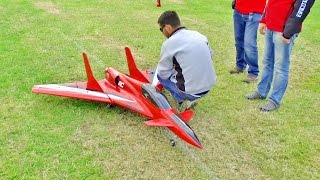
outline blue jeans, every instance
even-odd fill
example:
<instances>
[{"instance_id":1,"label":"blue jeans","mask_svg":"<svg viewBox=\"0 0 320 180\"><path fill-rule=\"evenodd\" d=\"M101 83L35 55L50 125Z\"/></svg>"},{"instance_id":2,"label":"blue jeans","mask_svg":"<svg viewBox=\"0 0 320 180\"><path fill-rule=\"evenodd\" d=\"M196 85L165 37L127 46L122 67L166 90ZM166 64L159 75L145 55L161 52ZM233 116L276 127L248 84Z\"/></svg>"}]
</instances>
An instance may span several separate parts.
<instances>
[{"instance_id":1,"label":"blue jeans","mask_svg":"<svg viewBox=\"0 0 320 180\"><path fill-rule=\"evenodd\" d=\"M163 79L158 76L159 83L160 82L163 86L163 87L169 91L173 97L178 103L182 103L184 100L188 100L193 101L197 99L206 95L206 94L200 96L194 95L189 94L180 90L175 83L170 80L170 78L168 79Z\"/></svg>"},{"instance_id":2,"label":"blue jeans","mask_svg":"<svg viewBox=\"0 0 320 180\"><path fill-rule=\"evenodd\" d=\"M282 42L282 33L273 31L267 29L265 35L265 45L263 63L263 69L262 73L261 80L258 85L257 92L263 97L267 97L273 82L273 88L269 100L273 102L277 107L279 106L287 87L289 76L290 55L294 41L298 34L295 34L290 40L289 44Z\"/></svg>"},{"instance_id":3,"label":"blue jeans","mask_svg":"<svg viewBox=\"0 0 320 180\"><path fill-rule=\"evenodd\" d=\"M234 34L235 38L236 56L236 66L242 70L246 69L247 65L249 66L248 70L248 74L255 77L258 76L259 71L258 60L257 37L257 32L259 24L259 20L261 19L261 14L255 13L251 13L247 15L239 13L237 10L234 10L233 18L234 20Z\"/></svg>"}]
</instances>

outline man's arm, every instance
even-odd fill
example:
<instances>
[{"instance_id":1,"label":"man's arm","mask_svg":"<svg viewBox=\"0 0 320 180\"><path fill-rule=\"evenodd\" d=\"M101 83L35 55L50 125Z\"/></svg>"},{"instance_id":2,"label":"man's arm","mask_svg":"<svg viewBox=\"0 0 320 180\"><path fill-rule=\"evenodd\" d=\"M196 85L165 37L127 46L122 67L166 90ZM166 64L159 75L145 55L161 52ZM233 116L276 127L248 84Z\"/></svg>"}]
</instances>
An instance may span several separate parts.
<instances>
[{"instance_id":1,"label":"man's arm","mask_svg":"<svg viewBox=\"0 0 320 180\"><path fill-rule=\"evenodd\" d=\"M288 19L287 20L284 28L283 35L284 38L289 39L296 33L299 33L301 28L302 23L305 19L309 13L311 8L313 5L315 1L316 0L296 0L294 4L294 9L292 13Z\"/></svg>"},{"instance_id":2,"label":"man's arm","mask_svg":"<svg viewBox=\"0 0 320 180\"><path fill-rule=\"evenodd\" d=\"M165 43L164 43L161 49L160 58L160 60L157 67L157 72L159 77L163 79L169 79L171 76L173 72L173 57L169 51Z\"/></svg>"},{"instance_id":3,"label":"man's arm","mask_svg":"<svg viewBox=\"0 0 320 180\"><path fill-rule=\"evenodd\" d=\"M258 29L260 33L260 34L264 35L266 31L266 21L265 19L267 6L268 4L268 0L266 0L266 2L264 10L262 14L262 16L259 22L259 26Z\"/></svg>"}]
</instances>

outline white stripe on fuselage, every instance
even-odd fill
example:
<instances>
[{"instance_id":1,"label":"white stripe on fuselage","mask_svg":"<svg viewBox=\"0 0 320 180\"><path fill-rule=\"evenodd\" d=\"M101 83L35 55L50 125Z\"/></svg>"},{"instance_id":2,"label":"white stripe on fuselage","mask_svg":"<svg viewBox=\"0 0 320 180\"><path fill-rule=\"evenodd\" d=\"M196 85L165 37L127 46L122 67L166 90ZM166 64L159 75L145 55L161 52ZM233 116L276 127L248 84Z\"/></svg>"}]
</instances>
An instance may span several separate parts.
<instances>
[{"instance_id":1,"label":"white stripe on fuselage","mask_svg":"<svg viewBox=\"0 0 320 180\"><path fill-rule=\"evenodd\" d=\"M97 97L106 98L110 98L116 100L131 102L135 102L133 101L128 99L112 94L108 94L100 92L92 91L89 90L72 87L60 85L54 84L48 84L46 85L37 85L38 88L44 88L53 89L59 91L66 91L79 93L92 95Z\"/></svg>"}]
</instances>

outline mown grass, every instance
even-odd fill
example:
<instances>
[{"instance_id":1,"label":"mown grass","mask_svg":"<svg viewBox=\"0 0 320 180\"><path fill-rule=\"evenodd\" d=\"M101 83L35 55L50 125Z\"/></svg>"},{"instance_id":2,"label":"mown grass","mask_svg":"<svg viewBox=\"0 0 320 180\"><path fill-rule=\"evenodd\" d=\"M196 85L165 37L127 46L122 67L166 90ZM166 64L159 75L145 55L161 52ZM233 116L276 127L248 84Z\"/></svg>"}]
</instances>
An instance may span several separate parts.
<instances>
[{"instance_id":1,"label":"mown grass","mask_svg":"<svg viewBox=\"0 0 320 180\"><path fill-rule=\"evenodd\" d=\"M288 89L280 109L272 113L262 113L257 110L257 106L265 101L249 102L244 99L244 94L255 89L257 84L245 84L241 82L245 75L231 76L227 71L234 66L235 53L233 37L232 11L228 0L216 1L172 0L162 1L163 5L160 9L155 7L155 2L142 0L130 1L109 0L105 1L47 1L1 0L0 5L0 65L1 69L0 82L0 177L6 179L183 179L283 179L320 179L320 130L319 126L320 74L319 57L320 41L319 4L317 3L304 24L303 31L297 40L292 54L291 75ZM104 104L32 94L30 89L36 84L85 81L85 76L81 56L82 51L88 52L95 75L102 79L104 70L108 65L127 73L124 52L125 45L131 47L139 67L144 69L156 66L161 45L165 39L158 30L157 19L162 12L169 9L177 10L184 25L191 29L195 29L208 36L211 45L215 52L214 62L218 77L218 83L206 98L201 99L194 118L190 124L203 144L204 150L197 150L179 141L177 147L170 147L169 139L174 137L164 129L147 127L143 124L144 118L120 108L107 109ZM263 54L263 37L259 36L259 53Z\"/></svg>"}]
</instances>

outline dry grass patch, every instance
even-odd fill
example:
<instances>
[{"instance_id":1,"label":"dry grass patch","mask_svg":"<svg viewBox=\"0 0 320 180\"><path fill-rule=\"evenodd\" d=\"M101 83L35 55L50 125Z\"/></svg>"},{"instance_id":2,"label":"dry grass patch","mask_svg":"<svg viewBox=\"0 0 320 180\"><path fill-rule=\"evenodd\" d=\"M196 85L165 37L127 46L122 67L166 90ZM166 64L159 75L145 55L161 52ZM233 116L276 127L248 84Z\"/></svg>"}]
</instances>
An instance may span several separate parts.
<instances>
[{"instance_id":1,"label":"dry grass patch","mask_svg":"<svg viewBox=\"0 0 320 180\"><path fill-rule=\"evenodd\" d=\"M169 1L177 4L184 4L184 1L182 0L171 0Z\"/></svg>"},{"instance_id":2,"label":"dry grass patch","mask_svg":"<svg viewBox=\"0 0 320 180\"><path fill-rule=\"evenodd\" d=\"M136 62L141 62L146 58L144 58L137 53L134 49L134 47L133 47L128 44L120 42L114 38L99 34L96 34L93 38L99 41L99 42L101 46L102 47L106 49L115 49L123 56L125 56L125 47L129 47L133 56L134 60L138 61Z\"/></svg>"},{"instance_id":3,"label":"dry grass patch","mask_svg":"<svg viewBox=\"0 0 320 180\"><path fill-rule=\"evenodd\" d=\"M58 15L60 14L60 10L59 7L52 2L50 1L38 1L33 4L36 6L36 7L41 9L51 14Z\"/></svg>"},{"instance_id":4,"label":"dry grass patch","mask_svg":"<svg viewBox=\"0 0 320 180\"><path fill-rule=\"evenodd\" d=\"M207 23L201 20L197 19L195 19L187 17L182 17L182 21L186 23L186 24L195 25L202 25L200 26L209 25Z\"/></svg>"}]
</instances>

